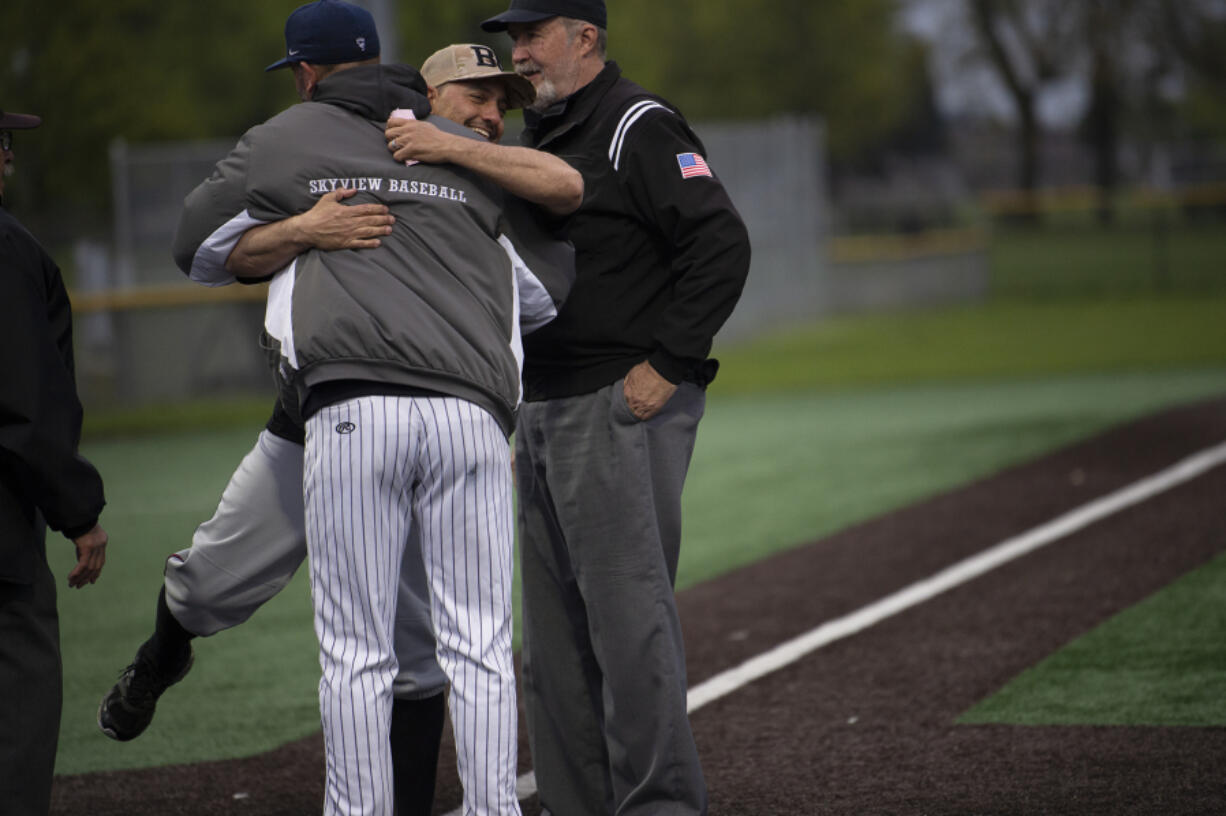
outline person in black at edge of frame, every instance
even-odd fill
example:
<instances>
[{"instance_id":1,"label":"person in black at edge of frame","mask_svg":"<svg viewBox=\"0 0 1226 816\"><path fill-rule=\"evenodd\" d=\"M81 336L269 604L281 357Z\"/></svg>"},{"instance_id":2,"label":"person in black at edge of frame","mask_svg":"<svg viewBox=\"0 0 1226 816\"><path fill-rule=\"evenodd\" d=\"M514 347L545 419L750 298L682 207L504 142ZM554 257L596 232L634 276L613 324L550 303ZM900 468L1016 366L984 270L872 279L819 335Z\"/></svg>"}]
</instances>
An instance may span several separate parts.
<instances>
[{"instance_id":1,"label":"person in black at edge of frame","mask_svg":"<svg viewBox=\"0 0 1226 816\"><path fill-rule=\"evenodd\" d=\"M80 588L96 582L104 565L108 535L97 521L105 503L102 479L96 469L78 453L83 412L76 390L72 344L71 308L60 270L28 230L2 206L5 180L14 167L12 131L36 128L42 121L36 116L0 111L0 146L3 150L3 173L0 177L0 392L0 735L0 805L7 816L46 816L49 810L62 704L62 673L55 581L46 557L46 528L62 533L76 548L77 562L68 575L69 587Z\"/></svg>"}]
</instances>

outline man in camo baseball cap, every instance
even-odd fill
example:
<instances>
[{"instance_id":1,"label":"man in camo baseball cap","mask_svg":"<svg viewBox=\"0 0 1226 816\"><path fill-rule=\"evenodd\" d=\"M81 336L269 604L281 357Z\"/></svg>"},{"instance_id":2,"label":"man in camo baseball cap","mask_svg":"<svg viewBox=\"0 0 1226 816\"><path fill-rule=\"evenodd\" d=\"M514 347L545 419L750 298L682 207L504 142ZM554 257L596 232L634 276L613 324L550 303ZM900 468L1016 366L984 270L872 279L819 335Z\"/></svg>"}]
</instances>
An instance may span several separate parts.
<instances>
[{"instance_id":1,"label":"man in camo baseball cap","mask_svg":"<svg viewBox=\"0 0 1226 816\"><path fill-rule=\"evenodd\" d=\"M421 74L429 86L438 89L447 83L494 79L502 81L505 89L508 109L524 108L535 99L535 90L530 81L516 73L503 70L494 50L488 46L477 44L452 44L435 52L421 65Z\"/></svg>"}]
</instances>

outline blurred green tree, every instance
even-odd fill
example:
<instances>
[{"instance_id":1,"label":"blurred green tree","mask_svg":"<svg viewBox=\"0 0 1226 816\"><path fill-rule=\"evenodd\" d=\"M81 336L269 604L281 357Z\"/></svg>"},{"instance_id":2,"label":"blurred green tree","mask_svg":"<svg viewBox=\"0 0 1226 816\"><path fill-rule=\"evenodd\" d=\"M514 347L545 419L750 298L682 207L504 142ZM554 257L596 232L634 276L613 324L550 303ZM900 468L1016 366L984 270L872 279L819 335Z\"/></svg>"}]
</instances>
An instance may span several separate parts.
<instances>
[{"instance_id":1,"label":"blurred green tree","mask_svg":"<svg viewBox=\"0 0 1226 816\"><path fill-rule=\"evenodd\" d=\"M402 3L398 6L397 25L399 40L399 56L402 61L418 66L434 51L446 44L464 42L483 43L496 48L505 68L510 69L510 41L504 34L484 32L480 27L480 22L506 9L506 0L446 0L446 2Z\"/></svg>"},{"instance_id":2,"label":"blurred green tree","mask_svg":"<svg viewBox=\"0 0 1226 816\"><path fill-rule=\"evenodd\" d=\"M14 197L33 210L55 210L60 218L74 222L79 233L99 231L109 225L106 213L110 192L108 147L116 137L138 142L233 136L293 98L293 86L282 78L262 77L259 71L283 51L282 26L287 13L299 4L292 0L252 3L241 0L212 0L207 3L166 3L155 0L55 0L5 0L5 24L0 31L0 106L39 114L45 120L42 128L20 138L18 157L22 169L13 186Z\"/></svg>"},{"instance_id":3,"label":"blurred green tree","mask_svg":"<svg viewBox=\"0 0 1226 816\"><path fill-rule=\"evenodd\" d=\"M1226 5L1216 0L1161 0L1164 30L1177 57L1188 70L1188 87L1182 111L1188 126L1196 133L1226 140Z\"/></svg>"},{"instance_id":4,"label":"blurred green tree","mask_svg":"<svg viewBox=\"0 0 1226 816\"><path fill-rule=\"evenodd\" d=\"M621 0L610 8L610 57L617 60L626 75L673 101L693 120L752 119L783 113L816 113L825 117L831 154L837 159L854 159L877 146L921 106L925 61L921 47L897 27L895 0L721 0Z\"/></svg>"},{"instance_id":5,"label":"blurred green tree","mask_svg":"<svg viewBox=\"0 0 1226 816\"><path fill-rule=\"evenodd\" d=\"M1101 221L1112 221L1111 199L1120 181L1120 149L1126 138L1146 152L1158 144L1186 137L1226 138L1226 10L1226 6L1217 0L1085 0L1082 8L1082 32L1089 59L1089 103L1081 130L1095 153L1096 181L1100 197L1099 213Z\"/></svg>"},{"instance_id":6,"label":"blurred green tree","mask_svg":"<svg viewBox=\"0 0 1226 816\"><path fill-rule=\"evenodd\" d=\"M210 0L206 3L169 3L158 0L5 0L5 21L0 30L0 107L43 116L44 127L17 140L21 172L9 189L12 202L24 210L52 213L76 235L103 234L110 224L109 144L118 137L134 143L209 138L233 138L295 100L292 85L284 75L263 75L261 69L282 54L284 18L304 0ZM618 61L626 75L670 99L693 120L758 118L778 113L819 113L827 119L830 150L837 157L854 157L878 144L921 105L924 65L922 50L895 27L895 0L618 0L610 4L610 57ZM506 0L441 0L398 7L399 58L414 64L445 43L471 41L494 45L509 67L510 43L506 35L481 32L479 22L506 8Z\"/></svg>"},{"instance_id":7,"label":"blurred green tree","mask_svg":"<svg viewBox=\"0 0 1226 816\"><path fill-rule=\"evenodd\" d=\"M1041 174L1039 144L1040 126L1037 107L1039 93L1043 86L1064 75L1070 70L1077 53L1073 46L1079 39L1082 8L1080 3L1068 3L1063 0L968 0L972 28L980 38L980 47L988 62L993 65L1013 101L1018 119L1018 186L1024 195L1033 197L1038 187ZM1034 211L1029 207L1023 217Z\"/></svg>"},{"instance_id":8,"label":"blurred green tree","mask_svg":"<svg viewBox=\"0 0 1226 816\"><path fill-rule=\"evenodd\" d=\"M1120 183L1120 157L1123 146L1131 145L1147 156L1159 145L1191 135L1221 139L1226 133L1226 3L1217 0L1003 0L903 0L942 13L945 25L930 36L935 49L952 48L965 67L987 66L1013 103L1018 158L1016 187L1031 198L1041 181L1039 97L1058 83L1082 84L1086 103L1079 132L1094 154L1094 179L1100 191L1099 217L1110 220L1112 195Z\"/></svg>"}]
</instances>

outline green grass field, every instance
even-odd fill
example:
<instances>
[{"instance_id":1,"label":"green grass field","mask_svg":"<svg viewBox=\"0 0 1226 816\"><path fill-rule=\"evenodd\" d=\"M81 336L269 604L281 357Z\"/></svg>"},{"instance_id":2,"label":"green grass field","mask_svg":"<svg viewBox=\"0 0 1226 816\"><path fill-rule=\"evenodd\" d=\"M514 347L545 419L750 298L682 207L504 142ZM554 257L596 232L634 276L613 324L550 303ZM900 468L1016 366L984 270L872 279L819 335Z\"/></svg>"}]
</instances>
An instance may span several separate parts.
<instances>
[{"instance_id":1,"label":"green grass field","mask_svg":"<svg viewBox=\"0 0 1226 816\"><path fill-rule=\"evenodd\" d=\"M718 351L723 366L711 394L758 393L764 391L804 391L861 386L1013 379L1064 374L1130 372L1219 365L1226 354L1226 294L1216 295L1120 296L1107 299L1039 300L1002 300L979 306L909 313L838 318L776 334L748 344Z\"/></svg>"},{"instance_id":2,"label":"green grass field","mask_svg":"<svg viewBox=\"0 0 1226 816\"><path fill-rule=\"evenodd\" d=\"M1226 292L1226 232L1219 219L1202 223L1186 223L1169 211L1122 213L1120 223L1111 229L1100 228L1083 212L1048 217L1043 226L1030 229L999 229L994 232L990 247L994 293L998 296L1056 297L1117 295L1123 293L1148 295L1155 292Z\"/></svg>"},{"instance_id":3,"label":"green grass field","mask_svg":"<svg viewBox=\"0 0 1226 816\"><path fill-rule=\"evenodd\" d=\"M1226 638L1226 555L1222 555L1158 593L1122 613L1015 678L998 693L963 715L958 722L967 724L1181 726L1226 726L1226 662L1222 655L1222 644Z\"/></svg>"},{"instance_id":4,"label":"green grass field","mask_svg":"<svg viewBox=\"0 0 1226 816\"><path fill-rule=\"evenodd\" d=\"M725 366L712 390L685 496L686 529L679 583L684 587L990 473L1148 411L1226 391L1226 298L1133 298L1081 303L994 303L981 308L837 320L795 329L747 345L718 349ZM305 574L257 614L251 625L197 642L198 666L161 702L153 728L133 743L117 744L100 735L94 723L96 704L149 631L165 555L186 545L196 524L210 516L222 488L262 424L267 406L261 401L228 407L227 421L191 431L192 413L92 418L86 452L107 478L109 504L103 520L112 537L106 571L98 584L82 591L60 591L66 690L58 773L189 762L259 752L317 730L317 663ZM67 575L71 547L53 537L48 541L56 575Z\"/></svg>"}]
</instances>

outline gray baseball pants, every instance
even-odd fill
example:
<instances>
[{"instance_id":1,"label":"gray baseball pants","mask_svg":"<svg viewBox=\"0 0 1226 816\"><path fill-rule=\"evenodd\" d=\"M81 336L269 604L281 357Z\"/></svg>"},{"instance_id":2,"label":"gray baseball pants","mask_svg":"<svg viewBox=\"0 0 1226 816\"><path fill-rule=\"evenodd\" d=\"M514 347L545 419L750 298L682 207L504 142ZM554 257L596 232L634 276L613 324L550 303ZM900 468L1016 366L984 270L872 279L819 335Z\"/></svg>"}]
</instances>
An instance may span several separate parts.
<instances>
[{"instance_id":1,"label":"gray baseball pants","mask_svg":"<svg viewBox=\"0 0 1226 816\"><path fill-rule=\"evenodd\" d=\"M680 546L682 489L705 404L704 390L684 383L659 415L643 423L628 410L620 381L592 394L522 404L515 438L524 606L523 659L525 701L534 769L543 808L557 816L705 814L706 789L687 714L687 686L682 633L673 595Z\"/></svg>"},{"instance_id":2,"label":"gray baseball pants","mask_svg":"<svg viewBox=\"0 0 1226 816\"><path fill-rule=\"evenodd\" d=\"M226 487L213 517L196 528L191 547L171 555L165 569L166 602L176 619L189 632L204 637L240 624L285 587L307 556L303 492L303 446L263 430L252 450L245 456ZM395 651L399 666L393 689L395 698L419 699L436 695L447 689L447 680L436 659L428 589L419 547L408 545L400 580L395 629Z\"/></svg>"}]
</instances>

